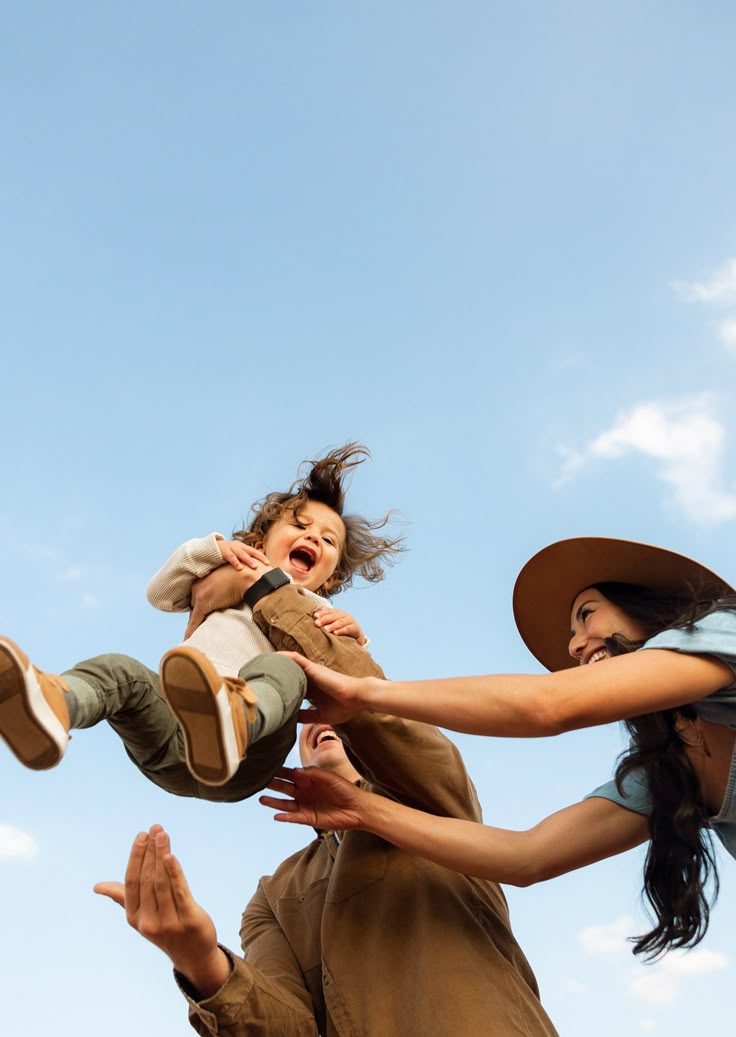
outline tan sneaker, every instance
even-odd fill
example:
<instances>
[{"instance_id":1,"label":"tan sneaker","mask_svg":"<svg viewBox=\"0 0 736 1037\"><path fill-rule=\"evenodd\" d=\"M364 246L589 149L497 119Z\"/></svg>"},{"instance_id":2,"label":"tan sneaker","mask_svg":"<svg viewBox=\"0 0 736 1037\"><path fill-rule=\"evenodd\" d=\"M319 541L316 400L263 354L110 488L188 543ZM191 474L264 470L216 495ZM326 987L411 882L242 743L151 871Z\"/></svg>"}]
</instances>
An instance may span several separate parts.
<instances>
[{"instance_id":1,"label":"tan sneaker","mask_svg":"<svg viewBox=\"0 0 736 1037\"><path fill-rule=\"evenodd\" d=\"M184 738L187 765L194 777L206 785L222 785L232 777L246 754L248 738L248 723L253 724L256 718L256 695L242 679L221 676L206 656L195 648L180 646L169 651L161 658L160 669L161 690L176 717Z\"/></svg>"},{"instance_id":2,"label":"tan sneaker","mask_svg":"<svg viewBox=\"0 0 736 1037\"><path fill-rule=\"evenodd\" d=\"M69 714L63 693L70 688L61 677L44 673L33 666L23 652L10 639L0 638L0 736L23 765L34 770L48 769L58 764L62 758L69 740Z\"/></svg>"}]
</instances>

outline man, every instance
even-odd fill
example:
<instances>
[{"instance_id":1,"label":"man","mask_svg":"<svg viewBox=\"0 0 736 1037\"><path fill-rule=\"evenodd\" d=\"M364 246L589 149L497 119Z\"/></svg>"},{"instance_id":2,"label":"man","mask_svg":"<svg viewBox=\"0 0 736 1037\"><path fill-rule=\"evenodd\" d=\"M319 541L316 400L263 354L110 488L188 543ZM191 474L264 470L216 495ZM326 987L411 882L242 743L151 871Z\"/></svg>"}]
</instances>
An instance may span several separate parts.
<instances>
[{"instance_id":1,"label":"man","mask_svg":"<svg viewBox=\"0 0 736 1037\"><path fill-rule=\"evenodd\" d=\"M124 883L102 883L94 888L125 907L129 923L172 958L178 983L189 1003L190 1021L199 1035L233 1037L437 1037L484 1034L499 1037L553 1037L557 1033L540 1005L534 976L511 932L505 897L496 884L463 876L399 850L382 839L360 831L320 832L309 845L284 861L272 876L262 879L242 918L243 959L218 945L213 922L192 897L178 862L170 854L167 834L156 826L135 839ZM432 813L481 821L477 796L456 747L434 727L383 715L362 714L339 727L339 740L326 725L304 726L298 742L303 765L329 768L382 794ZM309 604L286 586L264 599L262 623L273 629L287 616L293 629L296 610L309 616ZM341 669L355 652L376 675L381 671L352 638L332 638L333 665ZM311 636L330 638L312 624L305 628Z\"/></svg>"}]
</instances>

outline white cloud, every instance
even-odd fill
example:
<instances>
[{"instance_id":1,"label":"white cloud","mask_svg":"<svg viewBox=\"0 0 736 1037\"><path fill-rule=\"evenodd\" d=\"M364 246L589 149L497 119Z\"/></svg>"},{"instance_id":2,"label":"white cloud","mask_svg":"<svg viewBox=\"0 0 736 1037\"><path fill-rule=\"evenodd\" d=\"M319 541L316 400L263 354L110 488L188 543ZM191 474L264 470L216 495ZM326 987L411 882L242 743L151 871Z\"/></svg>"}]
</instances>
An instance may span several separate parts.
<instances>
[{"instance_id":1,"label":"white cloud","mask_svg":"<svg viewBox=\"0 0 736 1037\"><path fill-rule=\"evenodd\" d=\"M627 943L627 937L637 933L637 922L630 916L621 916L611 922L603 925L586 927L578 933L577 939L583 950L591 954L609 956L614 955L619 956L622 952L631 953L631 945Z\"/></svg>"},{"instance_id":2,"label":"white cloud","mask_svg":"<svg viewBox=\"0 0 736 1037\"><path fill-rule=\"evenodd\" d=\"M8 825L0 824L0 861L12 859L32 860L38 852L38 846L33 838L28 834L19 829Z\"/></svg>"},{"instance_id":3,"label":"white cloud","mask_svg":"<svg viewBox=\"0 0 736 1037\"><path fill-rule=\"evenodd\" d=\"M692 978L720 972L731 965L731 961L725 954L700 947L690 950L672 950L654 963L637 962L631 967L619 968L617 963L631 963L632 946L626 938L640 932L642 927L632 917L622 916L606 924L587 927L578 933L578 942L586 953L606 959L607 982L620 983L631 998L651 1012L669 1007L680 998ZM637 1026L644 1032L653 1032L657 1027L656 1020L648 1016L638 1019Z\"/></svg>"},{"instance_id":4,"label":"white cloud","mask_svg":"<svg viewBox=\"0 0 736 1037\"><path fill-rule=\"evenodd\" d=\"M719 340L726 346L729 351L736 353L736 315L730 315L719 323L717 333Z\"/></svg>"},{"instance_id":5,"label":"white cloud","mask_svg":"<svg viewBox=\"0 0 736 1037\"><path fill-rule=\"evenodd\" d=\"M736 518L736 493L729 491L724 484L725 428L715 415L713 402L708 393L678 401L643 403L618 416L612 427L602 432L582 449L559 448L564 460L559 482L569 479L586 464L599 460L614 460L633 453L643 454L657 462L656 476L672 489L674 502L691 521L701 525L713 525Z\"/></svg>"},{"instance_id":6,"label":"white cloud","mask_svg":"<svg viewBox=\"0 0 736 1037\"><path fill-rule=\"evenodd\" d=\"M711 274L708 280L701 282L691 282L679 281L673 282L672 287L675 292L687 301L701 302L730 305L736 303L736 258L731 258Z\"/></svg>"},{"instance_id":7,"label":"white cloud","mask_svg":"<svg viewBox=\"0 0 736 1037\"><path fill-rule=\"evenodd\" d=\"M573 977L571 977L564 982L564 986L567 991L575 995L585 993L586 989L585 985L579 980Z\"/></svg>"},{"instance_id":8,"label":"white cloud","mask_svg":"<svg viewBox=\"0 0 736 1037\"><path fill-rule=\"evenodd\" d=\"M654 964L643 967L643 971L631 979L629 986L630 993L638 1000L654 1008L667 1006L673 1003L682 995L685 982L689 977L709 974L722 970L729 965L729 958L721 953L701 948L696 948L690 951L675 950L670 952L663 958Z\"/></svg>"}]
</instances>

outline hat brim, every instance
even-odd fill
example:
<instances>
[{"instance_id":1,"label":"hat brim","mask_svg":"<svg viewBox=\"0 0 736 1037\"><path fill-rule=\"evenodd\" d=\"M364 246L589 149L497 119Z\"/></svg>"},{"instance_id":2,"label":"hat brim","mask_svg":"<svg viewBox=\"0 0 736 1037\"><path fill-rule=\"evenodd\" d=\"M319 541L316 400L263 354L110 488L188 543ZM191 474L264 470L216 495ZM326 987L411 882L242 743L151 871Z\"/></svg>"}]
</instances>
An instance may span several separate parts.
<instances>
[{"instance_id":1,"label":"hat brim","mask_svg":"<svg viewBox=\"0 0 736 1037\"><path fill-rule=\"evenodd\" d=\"M570 612L575 598L581 590L596 584L609 581L633 584L651 589L681 592L704 586L715 589L715 595L734 593L729 584L704 566L680 554L654 546L631 541L597 537L579 537L556 542L541 550L528 561L519 574L513 591L513 607L516 623L522 638L533 655L548 669L553 671L579 665L568 653L571 622Z\"/></svg>"}]
</instances>

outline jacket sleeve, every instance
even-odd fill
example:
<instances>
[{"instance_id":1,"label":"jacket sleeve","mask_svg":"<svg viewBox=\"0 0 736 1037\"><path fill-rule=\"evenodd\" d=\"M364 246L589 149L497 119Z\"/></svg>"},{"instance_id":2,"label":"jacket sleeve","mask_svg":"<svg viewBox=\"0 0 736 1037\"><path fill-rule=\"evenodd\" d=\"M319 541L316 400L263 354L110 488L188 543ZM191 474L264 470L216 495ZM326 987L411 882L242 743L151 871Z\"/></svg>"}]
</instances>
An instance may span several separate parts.
<instances>
[{"instance_id":1,"label":"jacket sleeve","mask_svg":"<svg viewBox=\"0 0 736 1037\"><path fill-rule=\"evenodd\" d=\"M149 582L147 590L148 601L159 610L170 612L185 612L191 609L191 586L194 581L207 575L224 563L217 542L217 535L213 533L207 537L191 539L179 547Z\"/></svg>"},{"instance_id":2,"label":"jacket sleeve","mask_svg":"<svg viewBox=\"0 0 736 1037\"><path fill-rule=\"evenodd\" d=\"M233 972L224 985L211 997L199 1002L193 999L181 977L176 978L189 1003L189 1020L194 1029L203 1037L318 1037L318 1030L311 998L298 964L260 886L244 913L241 936L245 958L228 953L233 963Z\"/></svg>"},{"instance_id":3,"label":"jacket sleeve","mask_svg":"<svg viewBox=\"0 0 736 1037\"><path fill-rule=\"evenodd\" d=\"M290 585L281 587L260 599L253 608L253 618L260 629L277 650L297 651L314 661L351 676L384 676L383 671L364 648L358 645L355 638L328 634L315 625L312 615L318 606L297 587Z\"/></svg>"},{"instance_id":4,"label":"jacket sleeve","mask_svg":"<svg viewBox=\"0 0 736 1037\"><path fill-rule=\"evenodd\" d=\"M382 714L365 712L336 728L356 769L377 791L403 804L438 815L478 821L482 820L481 809L475 788L466 770L460 753L456 746L434 726Z\"/></svg>"}]
</instances>

